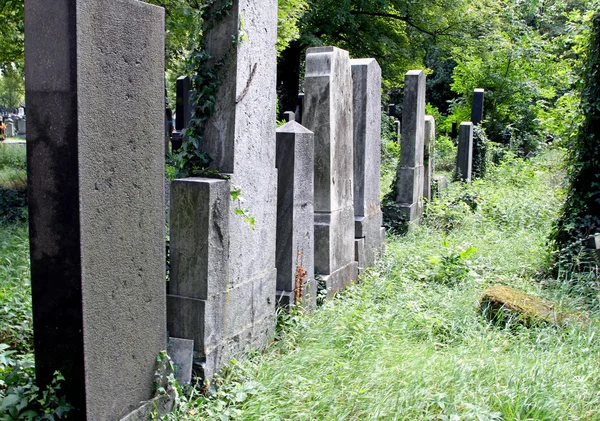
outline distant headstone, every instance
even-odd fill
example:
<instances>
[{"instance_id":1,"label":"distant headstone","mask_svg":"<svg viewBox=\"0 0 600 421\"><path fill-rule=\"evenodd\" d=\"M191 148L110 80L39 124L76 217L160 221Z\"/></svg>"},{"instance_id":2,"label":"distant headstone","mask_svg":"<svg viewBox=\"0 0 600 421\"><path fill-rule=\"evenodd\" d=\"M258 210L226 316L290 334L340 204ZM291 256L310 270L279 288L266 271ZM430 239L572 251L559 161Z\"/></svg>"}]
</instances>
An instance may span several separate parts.
<instances>
[{"instance_id":1,"label":"distant headstone","mask_svg":"<svg viewBox=\"0 0 600 421\"><path fill-rule=\"evenodd\" d=\"M348 52L334 47L317 47L307 49L305 80L305 93L303 117L304 126L315 133L315 270L324 280L330 295L341 290L357 278L357 264L354 259L354 237L353 162L353 142L352 79L350 61Z\"/></svg>"},{"instance_id":2,"label":"distant headstone","mask_svg":"<svg viewBox=\"0 0 600 421\"><path fill-rule=\"evenodd\" d=\"M458 179L465 182L470 183L472 178L472 166L473 144L473 123L469 122L463 122L460 126L459 140L458 149L457 170Z\"/></svg>"},{"instance_id":3,"label":"distant headstone","mask_svg":"<svg viewBox=\"0 0 600 421\"><path fill-rule=\"evenodd\" d=\"M398 116L397 112L397 108L396 104L389 104L388 109L388 115L391 117L396 117Z\"/></svg>"},{"instance_id":4,"label":"distant headstone","mask_svg":"<svg viewBox=\"0 0 600 421\"><path fill-rule=\"evenodd\" d=\"M405 77L404 97L402 117L402 130L400 163L397 171L396 200L401 212L409 222L421 219L423 211L423 204L422 200L424 177L423 157L424 151L425 101L425 73L420 70L412 70L407 73Z\"/></svg>"},{"instance_id":5,"label":"distant headstone","mask_svg":"<svg viewBox=\"0 0 600 421\"><path fill-rule=\"evenodd\" d=\"M26 118L22 117L24 118L19 119L16 121L17 125L17 134L20 135L26 135Z\"/></svg>"},{"instance_id":6,"label":"distant headstone","mask_svg":"<svg viewBox=\"0 0 600 421\"><path fill-rule=\"evenodd\" d=\"M6 130L5 128L5 133L7 137L13 137L15 136L14 123L12 119L9 118L5 120Z\"/></svg>"},{"instance_id":7,"label":"distant headstone","mask_svg":"<svg viewBox=\"0 0 600 421\"><path fill-rule=\"evenodd\" d=\"M433 184L435 188L433 192L439 198L448 187L448 182L446 177L444 176L434 176L433 179Z\"/></svg>"},{"instance_id":8,"label":"distant headstone","mask_svg":"<svg viewBox=\"0 0 600 421\"><path fill-rule=\"evenodd\" d=\"M355 59L351 61L353 88L354 164L354 203L355 225L355 238L362 241L355 241L355 248L364 247L364 252L356 251L357 256L364 255L364 266L359 265L359 269L372 266L381 252L382 245L381 238L382 217L380 191L381 143L381 71L380 67L375 59Z\"/></svg>"},{"instance_id":9,"label":"distant headstone","mask_svg":"<svg viewBox=\"0 0 600 421\"><path fill-rule=\"evenodd\" d=\"M451 137L454 142L457 138L458 136L458 123L456 122L452 122L451 133Z\"/></svg>"},{"instance_id":10,"label":"distant headstone","mask_svg":"<svg viewBox=\"0 0 600 421\"><path fill-rule=\"evenodd\" d=\"M187 128L190 120L192 111L191 96L190 92L191 88L191 79L187 76L181 76L176 81L176 113L175 130L181 131Z\"/></svg>"},{"instance_id":11,"label":"distant headstone","mask_svg":"<svg viewBox=\"0 0 600 421\"><path fill-rule=\"evenodd\" d=\"M172 268L168 304L168 331L173 336L195 340L196 361L202 364L204 378L210 378L225 363L249 350L262 348L273 336L275 324L276 270L277 174L275 166L276 60L277 2L273 0L239 0L232 3L227 0L218 0L210 4L207 14L215 17L215 21L205 22L208 28L203 34L203 49L217 61L224 58L224 66L216 69L222 77L216 95L214 114L207 121L201 149L213 159L211 167L223 174L229 174L229 180L201 179L187 179L173 182L171 194L171 224L176 228L171 233L171 242L177 244L171 255ZM242 25L245 35L244 42L232 44ZM232 200L232 191L244 198ZM229 7L233 8L229 14L219 13Z\"/></svg>"},{"instance_id":12,"label":"distant headstone","mask_svg":"<svg viewBox=\"0 0 600 421\"><path fill-rule=\"evenodd\" d=\"M399 120L395 120L394 123L394 132L397 144L401 142L401 123Z\"/></svg>"},{"instance_id":13,"label":"distant headstone","mask_svg":"<svg viewBox=\"0 0 600 421\"><path fill-rule=\"evenodd\" d=\"M296 121L295 113L291 111L288 111L284 113L284 117L286 122Z\"/></svg>"},{"instance_id":14,"label":"distant headstone","mask_svg":"<svg viewBox=\"0 0 600 421\"><path fill-rule=\"evenodd\" d=\"M484 103L484 96L485 92L484 89L474 89L474 97L472 105L471 121L474 126L480 124L483 119Z\"/></svg>"},{"instance_id":15,"label":"distant headstone","mask_svg":"<svg viewBox=\"0 0 600 421\"><path fill-rule=\"evenodd\" d=\"M302 124L302 119L304 107L304 102L305 94L301 93L298 96L296 108L295 113L295 120L300 124Z\"/></svg>"},{"instance_id":16,"label":"distant headstone","mask_svg":"<svg viewBox=\"0 0 600 421\"><path fill-rule=\"evenodd\" d=\"M276 263L277 271L277 301L284 306L299 304L310 308L316 306L317 288L314 271L314 134L293 120L278 129L276 141L277 145L276 166L278 170L277 229Z\"/></svg>"},{"instance_id":17,"label":"distant headstone","mask_svg":"<svg viewBox=\"0 0 600 421\"><path fill-rule=\"evenodd\" d=\"M433 144L435 137L435 120L433 116L426 116L425 119L424 153L424 172L423 193L423 197L428 200L432 200L431 187L431 182L433 174L433 165L431 157L431 145Z\"/></svg>"},{"instance_id":18,"label":"distant headstone","mask_svg":"<svg viewBox=\"0 0 600 421\"><path fill-rule=\"evenodd\" d=\"M79 0L54 2L31 0L25 7L25 73L29 131L27 141L31 267L36 380L43 389L52 382L56 370L64 375L61 392L74 408L67 417L74 420L113 421L123 417L153 396L153 381L159 352L166 349L164 187L164 9L138 1Z\"/></svg>"}]
</instances>

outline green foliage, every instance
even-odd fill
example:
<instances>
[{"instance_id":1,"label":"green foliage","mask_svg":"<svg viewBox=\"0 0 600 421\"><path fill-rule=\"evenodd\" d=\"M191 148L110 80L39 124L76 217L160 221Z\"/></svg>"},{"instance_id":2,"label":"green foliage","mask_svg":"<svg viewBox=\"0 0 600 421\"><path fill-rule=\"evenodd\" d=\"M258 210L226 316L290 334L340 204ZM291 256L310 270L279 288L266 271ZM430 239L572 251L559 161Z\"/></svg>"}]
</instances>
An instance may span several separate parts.
<instances>
[{"instance_id":1,"label":"green foliage","mask_svg":"<svg viewBox=\"0 0 600 421\"><path fill-rule=\"evenodd\" d=\"M47 386L46 390L40 390L35 384L35 372L33 360L31 353L18 360L12 359L13 351L8 351L6 345L0 343L0 421L53 421L66 418L72 407L60 393L64 378L59 372L55 372L51 384Z\"/></svg>"},{"instance_id":2,"label":"green foliage","mask_svg":"<svg viewBox=\"0 0 600 421\"><path fill-rule=\"evenodd\" d=\"M448 136L438 134L433 143L433 150L432 154L433 158L433 165L436 173L444 172L447 173L454 171L456 165L457 147Z\"/></svg>"},{"instance_id":3,"label":"green foliage","mask_svg":"<svg viewBox=\"0 0 600 421\"><path fill-rule=\"evenodd\" d=\"M485 176L489 159L488 151L489 147L489 140L484 130L479 124L473 127L473 144L472 167L472 174L473 178L482 178Z\"/></svg>"},{"instance_id":4,"label":"green foliage","mask_svg":"<svg viewBox=\"0 0 600 421\"><path fill-rule=\"evenodd\" d=\"M0 76L0 109L12 110L18 108L24 100L25 87L22 72L16 68L5 69Z\"/></svg>"},{"instance_id":5,"label":"green foliage","mask_svg":"<svg viewBox=\"0 0 600 421\"><path fill-rule=\"evenodd\" d=\"M440 283L450 285L454 285L464 281L468 278L471 273L470 262L470 257L477 251L477 247L469 247L465 249L451 249L448 241L444 240L445 253L443 255L430 258L430 262L433 267L426 272L426 279L432 282Z\"/></svg>"},{"instance_id":6,"label":"green foliage","mask_svg":"<svg viewBox=\"0 0 600 421\"><path fill-rule=\"evenodd\" d=\"M0 225L17 221L24 221L27 217L26 162L26 157L24 148L0 144Z\"/></svg>"},{"instance_id":7,"label":"green foliage","mask_svg":"<svg viewBox=\"0 0 600 421\"><path fill-rule=\"evenodd\" d=\"M568 194L562 210L561 216L558 220L550 237L554 247L560 256L559 261L574 258L580 253L581 242L586 240L590 235L600 232L600 10L597 10L593 20L593 26L586 70L585 89L583 93L582 112L585 117L577 137L570 150L569 163L569 183Z\"/></svg>"},{"instance_id":8,"label":"green foliage","mask_svg":"<svg viewBox=\"0 0 600 421\"><path fill-rule=\"evenodd\" d=\"M0 3L0 34L0 50L3 54L0 54L0 72L16 70L21 74L21 79L24 66L24 0L2 0Z\"/></svg>"},{"instance_id":9,"label":"green foliage","mask_svg":"<svg viewBox=\"0 0 600 421\"><path fill-rule=\"evenodd\" d=\"M384 197L392 188L392 184L395 178L400 156L400 143L398 142L397 135L394 124L394 118L390 117L384 112L382 112L381 131L381 173L380 180L381 197Z\"/></svg>"},{"instance_id":10,"label":"green foliage","mask_svg":"<svg viewBox=\"0 0 600 421\"><path fill-rule=\"evenodd\" d=\"M26 226L19 224L13 225L0 226L0 343L8 344L12 349L22 353L33 352L33 343L30 275L29 268L29 244Z\"/></svg>"},{"instance_id":11,"label":"green foliage","mask_svg":"<svg viewBox=\"0 0 600 421\"><path fill-rule=\"evenodd\" d=\"M308 0L278 0L278 35L276 47L278 55L288 46L290 42L299 38L300 34L298 26L298 22L308 8Z\"/></svg>"}]
</instances>

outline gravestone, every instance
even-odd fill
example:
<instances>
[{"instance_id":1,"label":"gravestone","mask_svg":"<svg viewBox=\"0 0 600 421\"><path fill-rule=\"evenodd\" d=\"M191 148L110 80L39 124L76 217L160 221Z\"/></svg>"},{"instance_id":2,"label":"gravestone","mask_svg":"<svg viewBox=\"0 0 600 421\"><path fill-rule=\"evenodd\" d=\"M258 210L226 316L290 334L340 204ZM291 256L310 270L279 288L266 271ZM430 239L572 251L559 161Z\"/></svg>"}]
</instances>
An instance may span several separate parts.
<instances>
[{"instance_id":1,"label":"gravestone","mask_svg":"<svg viewBox=\"0 0 600 421\"><path fill-rule=\"evenodd\" d=\"M314 272L314 209L313 205L314 189L314 133L294 121L291 121L277 130L276 166L278 170L277 229L276 263L277 271L277 301L284 306L295 304L301 299L302 305L310 308L316 306L317 288Z\"/></svg>"},{"instance_id":2,"label":"gravestone","mask_svg":"<svg viewBox=\"0 0 600 421\"><path fill-rule=\"evenodd\" d=\"M295 112L295 120L300 124L302 124L302 119L304 104L304 99L305 95L301 92L298 96L297 101Z\"/></svg>"},{"instance_id":3,"label":"gravestone","mask_svg":"<svg viewBox=\"0 0 600 421\"><path fill-rule=\"evenodd\" d=\"M401 142L401 123L399 120L395 120L394 123L394 131L397 144Z\"/></svg>"},{"instance_id":4,"label":"gravestone","mask_svg":"<svg viewBox=\"0 0 600 421\"><path fill-rule=\"evenodd\" d=\"M181 76L176 81L176 116L175 127L177 131L181 131L187 128L192 115L191 87L191 79L187 76Z\"/></svg>"},{"instance_id":5,"label":"gravestone","mask_svg":"<svg viewBox=\"0 0 600 421\"><path fill-rule=\"evenodd\" d=\"M479 125L483 119L484 103L484 96L485 92L484 89L474 89L474 97L472 105L471 121L474 126Z\"/></svg>"},{"instance_id":6,"label":"gravestone","mask_svg":"<svg viewBox=\"0 0 600 421\"><path fill-rule=\"evenodd\" d=\"M295 113L291 111L288 111L284 113L284 117L286 122L296 121Z\"/></svg>"},{"instance_id":7,"label":"gravestone","mask_svg":"<svg viewBox=\"0 0 600 421\"><path fill-rule=\"evenodd\" d=\"M162 8L133 0L114 1L94 0L55 1L31 0L25 6L25 33L26 91L29 125L27 145L31 263L34 336L37 382L42 388L51 383L55 371L59 370L65 378L60 392L73 407L68 419L102 421L119 419L153 396L153 384L157 354L166 349L165 310L164 148L164 12Z\"/></svg>"},{"instance_id":8,"label":"gravestone","mask_svg":"<svg viewBox=\"0 0 600 421\"><path fill-rule=\"evenodd\" d=\"M26 135L26 118L24 117L17 120L16 119L17 130L17 134L20 135Z\"/></svg>"},{"instance_id":9,"label":"gravestone","mask_svg":"<svg viewBox=\"0 0 600 421\"><path fill-rule=\"evenodd\" d=\"M396 201L400 212L409 222L419 220L423 212L423 203L422 199L424 178L424 157L425 95L425 73L420 70L412 70L405 75L404 97L402 119L402 130L400 163L397 170L396 189Z\"/></svg>"},{"instance_id":10,"label":"gravestone","mask_svg":"<svg viewBox=\"0 0 600 421\"><path fill-rule=\"evenodd\" d=\"M315 193L314 197L315 219L315 270L324 280L330 295L342 289L357 278L357 264L354 259L354 210L353 187L353 125L352 80L350 60L348 52L334 47L317 47L307 49L306 61L304 111L302 119L305 126L315 134Z\"/></svg>"},{"instance_id":11,"label":"gravestone","mask_svg":"<svg viewBox=\"0 0 600 421\"><path fill-rule=\"evenodd\" d=\"M460 126L457 165L457 178L465 182L470 183L471 181L473 146L473 122L463 122Z\"/></svg>"},{"instance_id":12,"label":"gravestone","mask_svg":"<svg viewBox=\"0 0 600 421\"><path fill-rule=\"evenodd\" d=\"M354 203L355 225L355 253L357 257L365 256L363 266L357 258L359 270L372 266L381 253L382 243L382 237L381 233L382 223L380 188L381 144L381 73L380 67L375 59L355 59L351 61L353 87L353 125L354 147Z\"/></svg>"},{"instance_id":13,"label":"gravestone","mask_svg":"<svg viewBox=\"0 0 600 421\"><path fill-rule=\"evenodd\" d=\"M194 340L195 359L202 364L204 378L209 378L225 363L235 356L254 348L261 348L272 338L275 322L276 270L277 174L275 163L276 52L277 4L275 0L238 0L228 6L228 0L218 0L206 11L210 16L227 8L230 12L217 21L206 22L207 28L203 35L204 50L218 61L224 59L224 66L215 70L223 76L216 95L215 112L207 121L201 151L211 155L213 169L229 175L229 180L196 178L173 181L171 194L171 216L172 268L168 301L168 329L171 336ZM233 45L234 39L243 24L244 41ZM232 201L231 191L242 196Z\"/></svg>"},{"instance_id":14,"label":"gravestone","mask_svg":"<svg viewBox=\"0 0 600 421\"><path fill-rule=\"evenodd\" d=\"M425 119L424 153L424 172L423 193L423 197L428 200L432 200L431 187L431 182L433 174L433 165L431 157L431 146L435 138L435 120L433 116L426 116Z\"/></svg>"},{"instance_id":15,"label":"gravestone","mask_svg":"<svg viewBox=\"0 0 600 421\"><path fill-rule=\"evenodd\" d=\"M388 109L388 115L391 117L396 117L398 116L396 104L389 104Z\"/></svg>"},{"instance_id":16,"label":"gravestone","mask_svg":"<svg viewBox=\"0 0 600 421\"><path fill-rule=\"evenodd\" d=\"M10 119L5 120L6 126L5 133L7 137L15 137L14 123L12 119L8 118Z\"/></svg>"}]
</instances>

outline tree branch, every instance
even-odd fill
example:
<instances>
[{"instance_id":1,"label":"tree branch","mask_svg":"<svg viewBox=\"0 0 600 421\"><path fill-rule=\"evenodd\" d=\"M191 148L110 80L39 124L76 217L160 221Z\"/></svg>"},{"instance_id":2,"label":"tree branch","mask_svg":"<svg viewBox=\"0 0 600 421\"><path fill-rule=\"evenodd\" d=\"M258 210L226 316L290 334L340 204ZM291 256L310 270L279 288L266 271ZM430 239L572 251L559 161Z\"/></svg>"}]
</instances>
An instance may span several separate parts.
<instances>
[{"instance_id":1,"label":"tree branch","mask_svg":"<svg viewBox=\"0 0 600 421\"><path fill-rule=\"evenodd\" d=\"M352 10L349 14L356 15L363 15L388 18L399 20L404 22L408 25L416 29L421 32L429 35L436 39L439 36L445 36L449 35L446 31L450 28L447 28L443 31L431 31L421 27L414 23L408 16L404 16L395 14L363 11L356 10Z\"/></svg>"}]
</instances>

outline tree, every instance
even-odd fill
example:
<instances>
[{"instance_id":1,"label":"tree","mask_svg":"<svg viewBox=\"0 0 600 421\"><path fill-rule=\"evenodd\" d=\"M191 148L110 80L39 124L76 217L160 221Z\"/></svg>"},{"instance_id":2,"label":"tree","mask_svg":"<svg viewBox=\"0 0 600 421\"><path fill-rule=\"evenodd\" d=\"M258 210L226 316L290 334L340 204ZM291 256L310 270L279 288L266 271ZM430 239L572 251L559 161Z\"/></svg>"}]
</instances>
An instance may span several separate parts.
<instances>
[{"instance_id":1,"label":"tree","mask_svg":"<svg viewBox=\"0 0 600 421\"><path fill-rule=\"evenodd\" d=\"M17 70L22 75L24 67L24 4L23 0L0 0L0 52L0 72Z\"/></svg>"},{"instance_id":2,"label":"tree","mask_svg":"<svg viewBox=\"0 0 600 421\"><path fill-rule=\"evenodd\" d=\"M0 109L11 111L19 107L24 99L24 81L20 72L15 69L5 69L0 77Z\"/></svg>"},{"instance_id":3,"label":"tree","mask_svg":"<svg viewBox=\"0 0 600 421\"><path fill-rule=\"evenodd\" d=\"M576 139L570 150L570 162L568 194L559 219L555 225L551 238L555 249L559 251L561 255L568 257L576 253L581 247L581 243L591 235L600 232L600 9L595 12L585 74L585 87L582 100L582 112L586 116Z\"/></svg>"}]
</instances>

